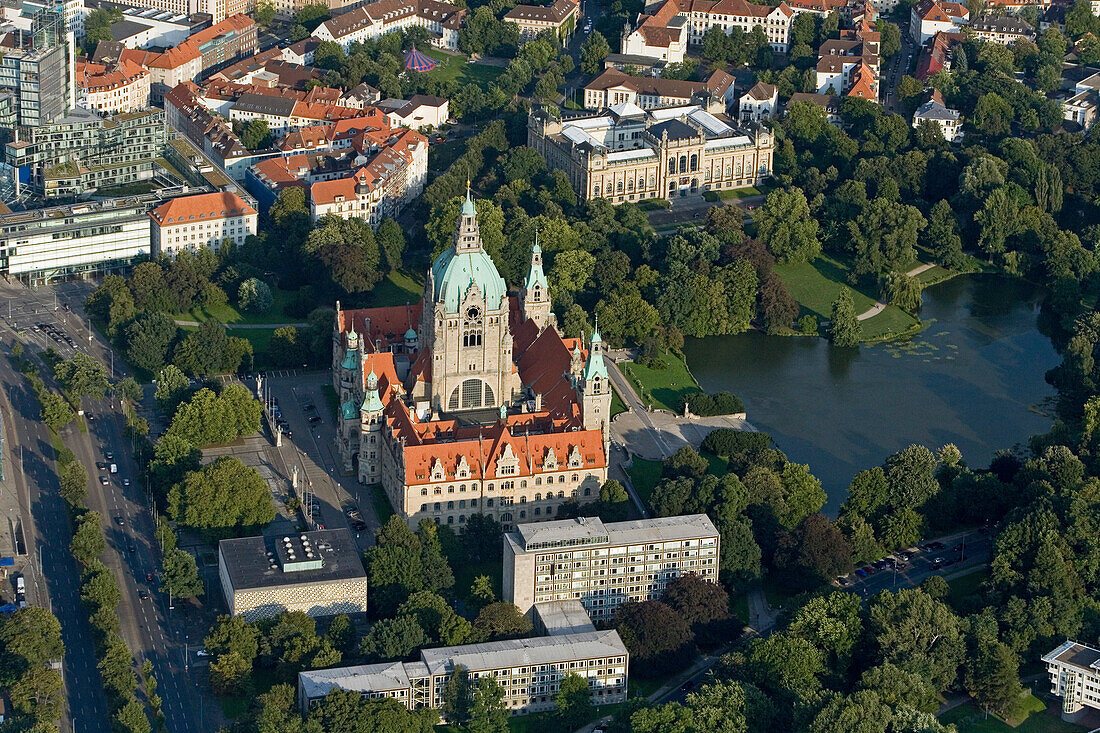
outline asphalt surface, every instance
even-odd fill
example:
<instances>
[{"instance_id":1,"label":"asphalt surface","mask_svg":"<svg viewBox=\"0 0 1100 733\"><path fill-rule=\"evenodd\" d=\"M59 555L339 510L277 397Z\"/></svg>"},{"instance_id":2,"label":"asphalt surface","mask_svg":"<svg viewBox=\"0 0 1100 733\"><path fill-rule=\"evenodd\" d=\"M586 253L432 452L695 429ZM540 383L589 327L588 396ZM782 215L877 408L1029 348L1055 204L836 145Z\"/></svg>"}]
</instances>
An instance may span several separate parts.
<instances>
[{"instance_id":1,"label":"asphalt surface","mask_svg":"<svg viewBox=\"0 0 1100 733\"><path fill-rule=\"evenodd\" d=\"M143 661L151 660L169 731L214 731L220 726L220 706L206 688L205 662L193 654L205 628L189 604L170 605L168 596L159 592L156 581L159 571L159 557L154 536L155 519L132 456L132 441L124 436L124 419L117 399L108 396L105 400L85 403L85 411L94 415L82 433L75 421L63 430L61 437L89 473L87 507L101 514L107 549L101 559L115 574L123 594L118 610L121 634L133 654L138 678ZM23 376L16 374L7 359L0 359L0 374L12 404L9 437L11 454L22 445L24 491L34 516L34 545L42 550L43 594L28 580L29 601L51 606L61 622L66 649L64 665L68 708L62 730L110 731L109 715L96 662L92 633L79 600L79 571L68 549L71 538L65 502L60 498L47 429L40 422L37 404ZM119 378L127 375L121 360L113 361L109 347L88 329L81 305L94 284L77 282L32 291L15 284L0 284L0 333L9 344L13 330L18 329L28 352L39 353L51 346L65 359L79 350L93 355ZM73 346L33 327L47 322L73 340ZM97 469L96 462L116 463L118 474ZM106 485L100 484L100 475L109 478ZM146 581L147 573L153 574L153 582Z\"/></svg>"}]
</instances>

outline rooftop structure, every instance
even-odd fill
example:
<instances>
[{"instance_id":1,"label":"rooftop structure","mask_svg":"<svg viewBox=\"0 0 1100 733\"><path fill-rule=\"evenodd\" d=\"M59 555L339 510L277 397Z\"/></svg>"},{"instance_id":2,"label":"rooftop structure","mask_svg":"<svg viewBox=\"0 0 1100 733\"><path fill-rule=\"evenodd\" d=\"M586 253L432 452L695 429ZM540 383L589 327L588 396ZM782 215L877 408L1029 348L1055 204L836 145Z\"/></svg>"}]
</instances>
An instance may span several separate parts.
<instances>
[{"instance_id":1,"label":"rooftop structure","mask_svg":"<svg viewBox=\"0 0 1100 733\"><path fill-rule=\"evenodd\" d=\"M348 529L314 531L295 536L273 537L252 537L224 540L219 543L219 578L231 614L244 616L250 620L276 615L287 610L302 611L312 616L365 612L367 607L367 581L357 544Z\"/></svg>"},{"instance_id":2,"label":"rooftop structure","mask_svg":"<svg viewBox=\"0 0 1100 733\"><path fill-rule=\"evenodd\" d=\"M1051 694L1062 698L1062 718L1074 723L1084 717L1090 709L1095 710L1100 709L1100 650L1068 640L1041 658L1046 663L1051 685Z\"/></svg>"}]
</instances>

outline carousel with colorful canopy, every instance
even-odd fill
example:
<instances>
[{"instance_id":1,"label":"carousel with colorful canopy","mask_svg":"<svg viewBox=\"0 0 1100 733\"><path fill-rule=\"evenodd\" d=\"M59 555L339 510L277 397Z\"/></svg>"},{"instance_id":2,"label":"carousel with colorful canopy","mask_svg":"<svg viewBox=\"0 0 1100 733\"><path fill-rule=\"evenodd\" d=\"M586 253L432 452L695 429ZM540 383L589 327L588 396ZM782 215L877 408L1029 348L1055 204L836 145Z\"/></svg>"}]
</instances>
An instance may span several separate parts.
<instances>
[{"instance_id":1,"label":"carousel with colorful canopy","mask_svg":"<svg viewBox=\"0 0 1100 733\"><path fill-rule=\"evenodd\" d=\"M404 55L405 69L420 73L430 71L435 67L436 63L433 59L421 53L414 48L407 51Z\"/></svg>"}]
</instances>

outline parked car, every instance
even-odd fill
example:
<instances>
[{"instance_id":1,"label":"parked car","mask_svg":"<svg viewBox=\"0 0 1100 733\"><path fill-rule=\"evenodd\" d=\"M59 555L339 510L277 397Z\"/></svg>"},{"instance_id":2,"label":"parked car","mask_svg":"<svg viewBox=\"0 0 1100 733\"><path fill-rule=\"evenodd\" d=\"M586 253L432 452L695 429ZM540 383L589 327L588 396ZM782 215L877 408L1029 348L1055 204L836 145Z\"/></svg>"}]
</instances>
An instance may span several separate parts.
<instances>
[{"instance_id":1,"label":"parked car","mask_svg":"<svg viewBox=\"0 0 1100 733\"><path fill-rule=\"evenodd\" d=\"M113 453L109 451L105 453L105 457L108 462L114 461L113 460Z\"/></svg>"},{"instance_id":2,"label":"parked car","mask_svg":"<svg viewBox=\"0 0 1100 733\"><path fill-rule=\"evenodd\" d=\"M313 415L308 418L308 422L311 424L317 424L322 422L322 420L318 415Z\"/></svg>"},{"instance_id":3,"label":"parked car","mask_svg":"<svg viewBox=\"0 0 1100 733\"><path fill-rule=\"evenodd\" d=\"M106 470L107 466L106 462L101 461L97 461L95 465L98 470Z\"/></svg>"},{"instance_id":4,"label":"parked car","mask_svg":"<svg viewBox=\"0 0 1100 733\"><path fill-rule=\"evenodd\" d=\"M138 593L139 599L144 600L148 600L150 596L148 592L144 589L139 589Z\"/></svg>"},{"instance_id":5,"label":"parked car","mask_svg":"<svg viewBox=\"0 0 1100 733\"><path fill-rule=\"evenodd\" d=\"M862 568L867 575L872 575L876 573L877 569L871 565L867 565Z\"/></svg>"},{"instance_id":6,"label":"parked car","mask_svg":"<svg viewBox=\"0 0 1100 733\"><path fill-rule=\"evenodd\" d=\"M854 572L859 578L863 578L867 576L867 572L862 568L857 568Z\"/></svg>"},{"instance_id":7,"label":"parked car","mask_svg":"<svg viewBox=\"0 0 1100 733\"><path fill-rule=\"evenodd\" d=\"M836 579L837 584L841 586L841 587L845 587L851 584L851 582L847 576L838 576Z\"/></svg>"},{"instance_id":8,"label":"parked car","mask_svg":"<svg viewBox=\"0 0 1100 733\"><path fill-rule=\"evenodd\" d=\"M145 574L145 578L147 582L153 582L154 578L154 576L152 572L148 572Z\"/></svg>"},{"instance_id":9,"label":"parked car","mask_svg":"<svg viewBox=\"0 0 1100 733\"><path fill-rule=\"evenodd\" d=\"M125 524L125 520L124 516L120 515L119 515L115 517L115 522L120 526L124 526Z\"/></svg>"},{"instance_id":10,"label":"parked car","mask_svg":"<svg viewBox=\"0 0 1100 733\"><path fill-rule=\"evenodd\" d=\"M106 486L109 484L109 480L107 476L100 476L98 481L102 484L100 485Z\"/></svg>"}]
</instances>

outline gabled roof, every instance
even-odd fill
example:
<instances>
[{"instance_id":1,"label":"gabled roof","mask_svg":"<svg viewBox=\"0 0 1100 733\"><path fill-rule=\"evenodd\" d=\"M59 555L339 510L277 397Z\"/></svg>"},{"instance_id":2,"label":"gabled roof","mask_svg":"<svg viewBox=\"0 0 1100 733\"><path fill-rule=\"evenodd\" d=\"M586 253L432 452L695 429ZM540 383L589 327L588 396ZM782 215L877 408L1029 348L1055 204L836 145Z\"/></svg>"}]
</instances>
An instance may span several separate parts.
<instances>
[{"instance_id":1,"label":"gabled roof","mask_svg":"<svg viewBox=\"0 0 1100 733\"><path fill-rule=\"evenodd\" d=\"M256 214L257 212L238 195L230 192L218 192L174 198L162 204L149 214L157 224L161 226L220 219L228 217Z\"/></svg>"},{"instance_id":2,"label":"gabled roof","mask_svg":"<svg viewBox=\"0 0 1100 733\"><path fill-rule=\"evenodd\" d=\"M777 88L775 85L758 82L743 96L758 101L767 101L776 98L777 94Z\"/></svg>"}]
</instances>

